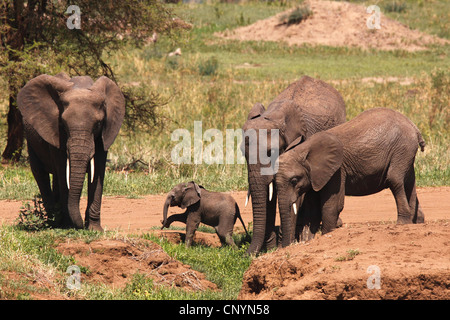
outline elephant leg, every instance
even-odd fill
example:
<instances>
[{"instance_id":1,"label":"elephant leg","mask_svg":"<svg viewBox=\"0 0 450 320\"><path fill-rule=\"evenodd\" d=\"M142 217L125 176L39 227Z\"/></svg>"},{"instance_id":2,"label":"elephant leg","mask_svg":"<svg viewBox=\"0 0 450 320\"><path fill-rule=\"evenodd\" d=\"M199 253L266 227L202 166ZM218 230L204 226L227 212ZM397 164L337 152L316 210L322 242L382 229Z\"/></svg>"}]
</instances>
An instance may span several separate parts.
<instances>
[{"instance_id":1,"label":"elephant leg","mask_svg":"<svg viewBox=\"0 0 450 320\"><path fill-rule=\"evenodd\" d=\"M104 179L106 162L107 152L106 152L97 149L94 158L94 166L95 164L93 182L90 184L91 178L90 166L89 168L88 181L88 202L85 214L85 227L91 230L103 231L103 228L101 226L101 221L100 217L102 197Z\"/></svg>"},{"instance_id":2,"label":"elephant leg","mask_svg":"<svg viewBox=\"0 0 450 320\"><path fill-rule=\"evenodd\" d=\"M44 206L47 211L48 212L54 209L55 203L55 198L52 190L50 184L50 178L49 174L45 169L44 165L34 152L32 148L28 148L29 155L30 159L30 164L31 170L36 181L38 185L40 191Z\"/></svg>"},{"instance_id":3,"label":"elephant leg","mask_svg":"<svg viewBox=\"0 0 450 320\"><path fill-rule=\"evenodd\" d=\"M305 194L305 198L302 204L300 211L297 216L296 238L300 241L308 241L314 238L315 235L319 229L321 220L320 199L319 194L312 190Z\"/></svg>"},{"instance_id":4,"label":"elephant leg","mask_svg":"<svg viewBox=\"0 0 450 320\"><path fill-rule=\"evenodd\" d=\"M405 180L405 193L408 200L412 222L415 223L424 223L424 214L420 206L417 196L416 190L415 177L414 166L412 166L409 171Z\"/></svg>"},{"instance_id":5,"label":"elephant leg","mask_svg":"<svg viewBox=\"0 0 450 320\"><path fill-rule=\"evenodd\" d=\"M234 248L237 248L232 236L233 232L233 228L232 228L226 232L222 232L220 226L216 226L215 229L218 236L221 242L222 246L227 245L228 245Z\"/></svg>"},{"instance_id":6,"label":"elephant leg","mask_svg":"<svg viewBox=\"0 0 450 320\"><path fill-rule=\"evenodd\" d=\"M166 228L169 228L172 223L178 221L178 222L187 223L187 216L186 211L185 213L179 214L175 214L168 217L167 220L166 224L164 224L165 229Z\"/></svg>"},{"instance_id":7,"label":"elephant leg","mask_svg":"<svg viewBox=\"0 0 450 320\"><path fill-rule=\"evenodd\" d=\"M338 227L339 217L340 212L343 210L345 197L345 179L339 169L333 176L324 188L320 192L320 196L322 217L322 233L325 234L332 231Z\"/></svg>"},{"instance_id":8,"label":"elephant leg","mask_svg":"<svg viewBox=\"0 0 450 320\"><path fill-rule=\"evenodd\" d=\"M193 241L194 236L197 229L201 221L200 214L191 213L187 215L186 224L186 236L185 243L186 247L190 247Z\"/></svg>"},{"instance_id":9,"label":"elephant leg","mask_svg":"<svg viewBox=\"0 0 450 320\"><path fill-rule=\"evenodd\" d=\"M397 221L398 224L407 224L412 223L412 217L410 209L410 205L405 191L405 187L402 181L401 183L393 184L390 189L394 196L396 203L398 216Z\"/></svg>"},{"instance_id":10,"label":"elephant leg","mask_svg":"<svg viewBox=\"0 0 450 320\"><path fill-rule=\"evenodd\" d=\"M72 226L68 211L68 192L66 180L66 167L65 169L66 162L65 158L63 159L59 159L59 161L56 165L56 172L53 176L53 192L57 201L56 209L58 213L55 217L55 226L64 228L68 228Z\"/></svg>"}]
</instances>

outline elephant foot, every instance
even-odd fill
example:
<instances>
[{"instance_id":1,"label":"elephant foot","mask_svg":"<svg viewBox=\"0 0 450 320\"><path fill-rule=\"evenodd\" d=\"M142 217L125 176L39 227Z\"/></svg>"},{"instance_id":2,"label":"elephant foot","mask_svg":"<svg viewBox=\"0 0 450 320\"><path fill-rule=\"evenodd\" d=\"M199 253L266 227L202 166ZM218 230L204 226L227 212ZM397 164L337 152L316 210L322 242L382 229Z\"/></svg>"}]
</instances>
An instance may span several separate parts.
<instances>
[{"instance_id":1,"label":"elephant foot","mask_svg":"<svg viewBox=\"0 0 450 320\"><path fill-rule=\"evenodd\" d=\"M299 238L299 242L306 242L312 240L315 236L315 232L312 232L310 226L306 225L308 226L300 226L301 229L300 230L298 240Z\"/></svg>"},{"instance_id":2,"label":"elephant foot","mask_svg":"<svg viewBox=\"0 0 450 320\"><path fill-rule=\"evenodd\" d=\"M87 229L93 231L105 232L104 231L104 230L99 223L88 223L86 226Z\"/></svg>"},{"instance_id":3,"label":"elephant foot","mask_svg":"<svg viewBox=\"0 0 450 320\"><path fill-rule=\"evenodd\" d=\"M277 235L275 231L272 231L267 235L262 249L266 251L269 251L275 248L277 248Z\"/></svg>"}]
</instances>

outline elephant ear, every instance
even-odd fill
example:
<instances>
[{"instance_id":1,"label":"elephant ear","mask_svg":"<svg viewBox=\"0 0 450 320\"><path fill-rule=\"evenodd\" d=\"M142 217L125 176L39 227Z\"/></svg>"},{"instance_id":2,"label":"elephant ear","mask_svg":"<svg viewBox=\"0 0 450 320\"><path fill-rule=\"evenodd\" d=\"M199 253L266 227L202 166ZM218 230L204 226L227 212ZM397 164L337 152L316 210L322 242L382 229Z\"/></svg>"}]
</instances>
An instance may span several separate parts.
<instances>
[{"instance_id":1,"label":"elephant ear","mask_svg":"<svg viewBox=\"0 0 450 320\"><path fill-rule=\"evenodd\" d=\"M247 120L250 120L259 117L263 113L266 111L264 107L261 103L255 103L250 111L248 115Z\"/></svg>"},{"instance_id":2,"label":"elephant ear","mask_svg":"<svg viewBox=\"0 0 450 320\"><path fill-rule=\"evenodd\" d=\"M68 75L64 72L61 72L57 74L56 73L55 77L61 78L61 79L69 81L71 80L70 76Z\"/></svg>"},{"instance_id":3,"label":"elephant ear","mask_svg":"<svg viewBox=\"0 0 450 320\"><path fill-rule=\"evenodd\" d=\"M300 137L297 137L294 141L289 144L285 150L285 152L286 152L291 149L292 149L303 142L304 141L304 137L302 136L298 136Z\"/></svg>"},{"instance_id":4,"label":"elephant ear","mask_svg":"<svg viewBox=\"0 0 450 320\"><path fill-rule=\"evenodd\" d=\"M184 209L190 206L191 206L199 201L201 196L201 190L200 186L193 181L192 182L191 180L185 188L185 193L183 199L181 203L181 208Z\"/></svg>"},{"instance_id":5,"label":"elephant ear","mask_svg":"<svg viewBox=\"0 0 450 320\"><path fill-rule=\"evenodd\" d=\"M301 145L308 150L306 157L306 163L308 164L310 171L310 177L313 190L317 191L321 190L341 166L343 161L343 146L340 140L332 134L325 132L321 132L312 136Z\"/></svg>"},{"instance_id":6,"label":"elephant ear","mask_svg":"<svg viewBox=\"0 0 450 320\"><path fill-rule=\"evenodd\" d=\"M114 141L121 127L125 114L125 99L120 89L113 81L103 75L92 85L91 90L99 93L105 96L105 102L106 118L103 127L102 137L103 139L104 150L107 151Z\"/></svg>"},{"instance_id":7,"label":"elephant ear","mask_svg":"<svg viewBox=\"0 0 450 320\"><path fill-rule=\"evenodd\" d=\"M34 78L27 83L19 92L17 99L17 104L25 123L33 128L40 136L44 140L56 148L60 147L59 127L60 103L60 95L72 88L73 84L60 76L50 76L45 74Z\"/></svg>"}]
</instances>

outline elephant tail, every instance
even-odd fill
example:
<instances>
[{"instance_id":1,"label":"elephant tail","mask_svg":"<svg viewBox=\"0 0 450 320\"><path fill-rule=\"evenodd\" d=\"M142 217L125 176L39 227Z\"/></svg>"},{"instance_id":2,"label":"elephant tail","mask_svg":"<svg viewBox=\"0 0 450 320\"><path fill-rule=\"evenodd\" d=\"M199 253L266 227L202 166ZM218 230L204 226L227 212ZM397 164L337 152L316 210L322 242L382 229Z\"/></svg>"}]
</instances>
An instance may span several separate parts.
<instances>
[{"instance_id":1,"label":"elephant tail","mask_svg":"<svg viewBox=\"0 0 450 320\"><path fill-rule=\"evenodd\" d=\"M418 140L418 143L422 152L424 151L426 144L419 129L418 128L412 121L410 121L416 132Z\"/></svg>"},{"instance_id":2,"label":"elephant tail","mask_svg":"<svg viewBox=\"0 0 450 320\"><path fill-rule=\"evenodd\" d=\"M236 210L236 217L240 220L247 235L248 237L249 235L249 234L247 230L244 222L241 216L239 207L236 202L235 206Z\"/></svg>"},{"instance_id":3,"label":"elephant tail","mask_svg":"<svg viewBox=\"0 0 450 320\"><path fill-rule=\"evenodd\" d=\"M421 133L417 127L416 126L417 131L418 143L422 152L424 151L426 144L421 134Z\"/></svg>"},{"instance_id":4,"label":"elephant tail","mask_svg":"<svg viewBox=\"0 0 450 320\"><path fill-rule=\"evenodd\" d=\"M418 135L419 145L421 149L422 153L423 152L426 144L420 132L418 130Z\"/></svg>"}]
</instances>

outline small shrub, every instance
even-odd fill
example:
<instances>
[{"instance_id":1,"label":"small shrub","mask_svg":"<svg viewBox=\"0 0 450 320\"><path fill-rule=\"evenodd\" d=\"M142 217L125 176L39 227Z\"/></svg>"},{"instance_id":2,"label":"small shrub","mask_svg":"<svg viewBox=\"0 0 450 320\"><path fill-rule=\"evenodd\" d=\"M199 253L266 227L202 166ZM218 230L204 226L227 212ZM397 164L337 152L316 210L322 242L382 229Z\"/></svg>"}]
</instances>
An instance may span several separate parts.
<instances>
[{"instance_id":1,"label":"small shrub","mask_svg":"<svg viewBox=\"0 0 450 320\"><path fill-rule=\"evenodd\" d=\"M388 12L392 12L401 13L406 11L406 3L402 2L393 1L388 3L384 6L385 11Z\"/></svg>"},{"instance_id":2,"label":"small shrub","mask_svg":"<svg viewBox=\"0 0 450 320\"><path fill-rule=\"evenodd\" d=\"M358 255L362 253L357 249L350 249L347 251L347 255L343 256L338 256L340 257L335 258L335 261L349 261L354 259L356 255Z\"/></svg>"},{"instance_id":3,"label":"small shrub","mask_svg":"<svg viewBox=\"0 0 450 320\"><path fill-rule=\"evenodd\" d=\"M51 224L54 220L54 215L48 214L43 206L43 202L40 197L35 196L32 203L28 202L24 203L19 212L19 216L16 221L18 226L23 229L29 231L36 231L45 229L50 227Z\"/></svg>"},{"instance_id":4,"label":"small shrub","mask_svg":"<svg viewBox=\"0 0 450 320\"><path fill-rule=\"evenodd\" d=\"M281 16L280 19L280 24L286 24L289 26L294 24L298 24L305 20L309 17L313 15L313 12L308 5L304 5L296 8L289 13Z\"/></svg>"},{"instance_id":5,"label":"small shrub","mask_svg":"<svg viewBox=\"0 0 450 320\"><path fill-rule=\"evenodd\" d=\"M179 57L177 56L176 56L167 57L167 58L165 62L166 69L172 70L176 70L178 69L180 65L179 61Z\"/></svg>"},{"instance_id":6,"label":"small shrub","mask_svg":"<svg viewBox=\"0 0 450 320\"><path fill-rule=\"evenodd\" d=\"M216 57L212 57L204 61L200 62L198 66L199 74L203 76L206 75L215 75L217 74L218 64L219 66L218 61Z\"/></svg>"}]
</instances>

